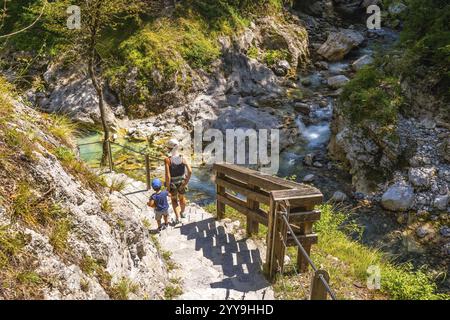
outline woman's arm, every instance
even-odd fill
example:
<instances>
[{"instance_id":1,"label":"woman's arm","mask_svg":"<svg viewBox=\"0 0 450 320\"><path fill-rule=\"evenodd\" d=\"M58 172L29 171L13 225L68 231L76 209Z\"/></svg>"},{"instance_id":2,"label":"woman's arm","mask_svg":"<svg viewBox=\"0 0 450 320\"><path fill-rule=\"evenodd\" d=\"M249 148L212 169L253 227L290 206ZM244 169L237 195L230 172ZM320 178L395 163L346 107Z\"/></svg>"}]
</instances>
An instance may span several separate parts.
<instances>
[{"instance_id":1,"label":"woman's arm","mask_svg":"<svg viewBox=\"0 0 450 320\"><path fill-rule=\"evenodd\" d=\"M188 184L192 174L192 169L190 165L187 160L183 158L184 163L187 170L187 174L184 182L184 185L187 186L187 184Z\"/></svg>"},{"instance_id":2,"label":"woman's arm","mask_svg":"<svg viewBox=\"0 0 450 320\"><path fill-rule=\"evenodd\" d=\"M165 180L166 188L169 189L170 189L171 180L170 171L170 160L171 159L167 158L165 160Z\"/></svg>"}]
</instances>

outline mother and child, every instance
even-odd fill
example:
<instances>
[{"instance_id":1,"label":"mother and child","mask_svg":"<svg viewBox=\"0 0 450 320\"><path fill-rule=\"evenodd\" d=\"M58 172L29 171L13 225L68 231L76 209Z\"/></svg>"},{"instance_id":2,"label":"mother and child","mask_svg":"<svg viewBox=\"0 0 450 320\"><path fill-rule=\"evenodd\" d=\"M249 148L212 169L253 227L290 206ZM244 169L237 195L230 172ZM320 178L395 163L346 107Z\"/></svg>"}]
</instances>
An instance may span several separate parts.
<instances>
[{"instance_id":1,"label":"mother and child","mask_svg":"<svg viewBox=\"0 0 450 320\"><path fill-rule=\"evenodd\" d=\"M154 179L152 182L152 189L156 192L151 195L148 205L155 209L155 216L158 226L157 232L164 230L168 226L169 220L169 208L168 197L170 197L173 209L176 216L175 224L181 224L181 218L185 218L184 214L186 206L186 202L185 193L186 193L188 184L192 174L192 168L188 162L180 153L180 145L179 141L175 139L171 139L167 144L169 156L165 160L165 190L163 190L163 183L158 179ZM164 217L164 224L161 222Z\"/></svg>"}]
</instances>

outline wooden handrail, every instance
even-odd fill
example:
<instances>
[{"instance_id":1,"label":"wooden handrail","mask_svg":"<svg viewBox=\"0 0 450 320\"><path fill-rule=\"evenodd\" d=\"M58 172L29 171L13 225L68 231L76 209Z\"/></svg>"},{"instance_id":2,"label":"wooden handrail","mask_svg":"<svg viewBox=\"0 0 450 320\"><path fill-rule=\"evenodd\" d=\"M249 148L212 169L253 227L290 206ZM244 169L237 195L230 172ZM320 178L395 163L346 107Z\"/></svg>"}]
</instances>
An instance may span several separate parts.
<instances>
[{"instance_id":1,"label":"wooden handrail","mask_svg":"<svg viewBox=\"0 0 450 320\"><path fill-rule=\"evenodd\" d=\"M323 195L317 188L276 177L243 167L231 164L216 164L212 167L216 175L215 179L217 195L217 218L222 219L225 213L225 207L230 206L247 217L247 235L257 233L259 223L268 227L265 271L270 280L276 280L275 275L284 268L285 246L298 246L297 264L300 271L305 272L310 264L311 260L309 256L312 245L318 243L318 235L313 232L312 227L314 222L320 220L320 211L313 209L323 201ZM314 279L311 296L312 299L325 298L323 287L319 287L326 277L324 271L313 270L317 273ZM261 203L269 207L269 211L260 209Z\"/></svg>"}]
</instances>

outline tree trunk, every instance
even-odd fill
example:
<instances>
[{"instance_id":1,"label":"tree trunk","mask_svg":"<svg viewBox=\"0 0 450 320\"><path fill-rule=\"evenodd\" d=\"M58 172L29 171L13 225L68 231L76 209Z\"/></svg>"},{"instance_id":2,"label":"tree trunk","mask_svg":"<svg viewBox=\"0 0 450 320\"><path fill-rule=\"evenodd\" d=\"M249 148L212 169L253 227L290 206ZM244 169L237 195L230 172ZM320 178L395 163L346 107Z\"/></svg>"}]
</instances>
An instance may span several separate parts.
<instances>
[{"instance_id":1,"label":"tree trunk","mask_svg":"<svg viewBox=\"0 0 450 320\"><path fill-rule=\"evenodd\" d=\"M90 77L98 96L99 106L101 121L104 133L103 148L103 152L101 162L101 166L105 166L109 157L109 151L108 142L110 138L110 131L106 119L105 104L103 96L103 89L98 80L95 73L94 66L95 52L92 52L92 55L89 60L89 65L88 65Z\"/></svg>"}]
</instances>

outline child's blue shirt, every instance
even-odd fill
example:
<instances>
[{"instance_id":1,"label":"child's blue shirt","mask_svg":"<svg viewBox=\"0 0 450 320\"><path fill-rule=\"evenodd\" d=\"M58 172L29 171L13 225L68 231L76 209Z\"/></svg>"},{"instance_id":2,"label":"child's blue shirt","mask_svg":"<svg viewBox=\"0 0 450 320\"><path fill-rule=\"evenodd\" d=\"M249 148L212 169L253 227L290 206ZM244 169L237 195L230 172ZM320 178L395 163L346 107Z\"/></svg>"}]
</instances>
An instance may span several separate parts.
<instances>
[{"instance_id":1,"label":"child's blue shirt","mask_svg":"<svg viewBox=\"0 0 450 320\"><path fill-rule=\"evenodd\" d=\"M164 190L159 193L154 193L151 197L151 199L155 202L156 206L155 210L159 212L163 212L168 210L169 208L169 206L167 198L169 194L168 195L168 191Z\"/></svg>"}]
</instances>

